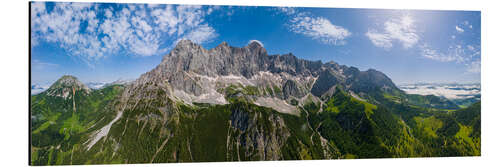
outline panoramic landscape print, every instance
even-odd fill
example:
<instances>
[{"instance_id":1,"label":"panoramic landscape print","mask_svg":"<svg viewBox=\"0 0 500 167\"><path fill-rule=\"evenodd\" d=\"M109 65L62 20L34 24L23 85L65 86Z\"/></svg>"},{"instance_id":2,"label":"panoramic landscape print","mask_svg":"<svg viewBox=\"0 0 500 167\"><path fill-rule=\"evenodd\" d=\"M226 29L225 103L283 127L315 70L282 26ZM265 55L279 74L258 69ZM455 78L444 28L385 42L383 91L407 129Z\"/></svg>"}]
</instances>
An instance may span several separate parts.
<instances>
[{"instance_id":1,"label":"panoramic landscape print","mask_svg":"<svg viewBox=\"0 0 500 167\"><path fill-rule=\"evenodd\" d=\"M481 156L481 13L477 11L451 11L325 8L187 5L165 4L73 3L65 2L30 2L30 165L124 164L202 162L337 159Z\"/></svg>"}]
</instances>

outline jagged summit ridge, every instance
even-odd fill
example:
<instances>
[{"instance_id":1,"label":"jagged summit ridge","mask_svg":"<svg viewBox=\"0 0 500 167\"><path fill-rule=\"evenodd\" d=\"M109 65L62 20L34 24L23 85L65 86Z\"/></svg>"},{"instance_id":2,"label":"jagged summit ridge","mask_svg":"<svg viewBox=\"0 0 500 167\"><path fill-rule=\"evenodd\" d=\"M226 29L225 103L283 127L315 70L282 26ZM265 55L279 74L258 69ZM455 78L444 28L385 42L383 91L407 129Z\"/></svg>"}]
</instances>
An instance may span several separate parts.
<instances>
[{"instance_id":1,"label":"jagged summit ridge","mask_svg":"<svg viewBox=\"0 0 500 167\"><path fill-rule=\"evenodd\" d=\"M181 40L171 52L164 56L161 64L167 68L166 70L171 73L185 71L213 77L219 75L235 75L242 76L249 78L259 73L259 71L269 71L274 73L285 72L295 75L317 75L317 71L322 67L321 61L310 61L298 58L291 53L280 55L269 55L264 47L257 42L250 42L247 46L241 47L236 47L230 46L227 42L223 42L216 47L208 50L199 45L188 40Z\"/></svg>"},{"instance_id":2,"label":"jagged summit ridge","mask_svg":"<svg viewBox=\"0 0 500 167\"><path fill-rule=\"evenodd\" d=\"M378 90L382 88L399 91L389 78L382 73L374 70L360 71L356 68L338 64L332 61L325 63L301 59L291 53L280 55L269 55L264 47L257 42L250 42L246 47L231 47L226 41L213 48L207 50L200 45L188 40L181 40L169 54L165 55L162 61L157 67L141 76L129 89L131 94L135 94L139 97L156 93L143 91L156 91L160 90L168 95L170 99L190 103L194 102L203 103L228 104L225 89L232 85L244 89L250 87L255 91L244 97L248 100L278 110L289 110L296 107L291 105L292 100L299 101L307 96L314 96L318 98L332 89L335 85L339 85L343 88L356 94L365 94L370 91Z\"/></svg>"},{"instance_id":3,"label":"jagged summit ridge","mask_svg":"<svg viewBox=\"0 0 500 167\"><path fill-rule=\"evenodd\" d=\"M242 48L232 47L225 42L222 43L216 47L208 50L199 45L187 40L181 40L171 52L164 57L161 64L165 66L167 71L172 73L177 72L185 71L213 77L219 75L242 75L248 78L254 75L258 71L265 71L267 63L267 51L258 44L252 43Z\"/></svg>"}]
</instances>

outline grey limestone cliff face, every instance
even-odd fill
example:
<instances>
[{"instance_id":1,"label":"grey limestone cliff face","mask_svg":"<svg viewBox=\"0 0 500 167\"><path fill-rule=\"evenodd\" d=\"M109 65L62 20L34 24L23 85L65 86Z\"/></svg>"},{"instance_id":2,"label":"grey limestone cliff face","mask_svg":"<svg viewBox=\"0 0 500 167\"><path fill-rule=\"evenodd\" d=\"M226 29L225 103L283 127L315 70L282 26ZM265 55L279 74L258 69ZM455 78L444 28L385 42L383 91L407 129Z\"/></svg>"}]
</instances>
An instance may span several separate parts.
<instances>
[{"instance_id":1,"label":"grey limestone cliff face","mask_svg":"<svg viewBox=\"0 0 500 167\"><path fill-rule=\"evenodd\" d=\"M252 43L245 47L241 48L231 47L225 42L214 48L209 50L207 50L200 46L188 40L181 40L171 53L165 56L160 65L164 65L166 72L172 72L172 73L185 71L186 72L193 72L197 74L213 77L221 75L231 75L242 76L249 78L259 72L257 71L265 71L269 63L267 52L264 48L257 43Z\"/></svg>"},{"instance_id":2,"label":"grey limestone cliff face","mask_svg":"<svg viewBox=\"0 0 500 167\"><path fill-rule=\"evenodd\" d=\"M332 87L335 85L340 83L341 81L342 76L336 76L333 71L332 71L329 69L324 69L324 70L320 72L319 76L311 90L311 93L316 96L319 97L320 97L325 93Z\"/></svg>"},{"instance_id":3,"label":"grey limestone cliff face","mask_svg":"<svg viewBox=\"0 0 500 167\"><path fill-rule=\"evenodd\" d=\"M160 65L164 70L164 72L174 73L179 72L190 72L211 77L231 75L242 76L246 78L250 78L262 71L268 71L272 73L279 73L283 72L295 76L306 76L317 75L317 71L321 68L321 61L310 61L299 59L292 54L278 55L268 55L266 49L256 42L251 43L246 46L241 48L229 46L225 41L213 49L207 50L200 46L188 40L181 40L171 53L165 56Z\"/></svg>"},{"instance_id":4,"label":"grey limestone cliff face","mask_svg":"<svg viewBox=\"0 0 500 167\"><path fill-rule=\"evenodd\" d=\"M310 76L314 76L318 75L319 70L321 69L322 65L321 61L310 61L302 59L297 58L297 57L290 53L283 55L273 55L269 56L270 58L271 63L268 70L274 73L279 73L283 72L287 73L291 75Z\"/></svg>"},{"instance_id":5,"label":"grey limestone cliff face","mask_svg":"<svg viewBox=\"0 0 500 167\"><path fill-rule=\"evenodd\" d=\"M228 146L230 152L238 152L238 156L236 157L229 157L229 160L258 159L265 160L278 160L283 159L281 149L290 135L289 131L285 124L284 119L277 115L273 114L265 114L261 112L257 112L237 107L232 109L232 113L230 119L231 124L229 136L232 140L228 141ZM243 155L239 155L240 152L243 152Z\"/></svg>"},{"instance_id":6,"label":"grey limestone cliff face","mask_svg":"<svg viewBox=\"0 0 500 167\"><path fill-rule=\"evenodd\" d=\"M251 99L259 101L259 98L282 100L293 98L299 99L310 93L315 96L320 97L338 84L347 91L352 91L357 94L376 90L391 89L398 89L387 76L375 70L360 71L356 68L338 64L334 62L323 63L319 61L311 61L298 58L291 53L282 55L268 55L267 51L258 42L253 42L243 47L233 47L224 42L211 49L206 49L199 45L188 40L181 40L171 52L163 57L162 62L154 69L144 74L132 84L128 90L139 93L143 90L150 90L161 89L169 98L184 101L188 103L195 102L227 104L224 94L219 90L231 85L251 86L256 87L258 92L252 95Z\"/></svg>"},{"instance_id":7,"label":"grey limestone cliff face","mask_svg":"<svg viewBox=\"0 0 500 167\"><path fill-rule=\"evenodd\" d=\"M288 99L290 97L296 97L301 98L307 94L308 93L300 88L299 87L295 81L291 80L288 80L284 83L283 90L284 99Z\"/></svg>"}]
</instances>

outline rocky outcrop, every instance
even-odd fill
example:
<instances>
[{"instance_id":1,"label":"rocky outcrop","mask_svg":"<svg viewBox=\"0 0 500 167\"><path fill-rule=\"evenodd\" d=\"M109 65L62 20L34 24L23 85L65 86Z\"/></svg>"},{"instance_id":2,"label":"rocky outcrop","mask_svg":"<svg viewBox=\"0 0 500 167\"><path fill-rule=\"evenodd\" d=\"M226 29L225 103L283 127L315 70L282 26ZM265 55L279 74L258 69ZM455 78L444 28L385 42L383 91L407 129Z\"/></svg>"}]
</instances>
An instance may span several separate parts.
<instances>
[{"instance_id":1,"label":"rocky outcrop","mask_svg":"<svg viewBox=\"0 0 500 167\"><path fill-rule=\"evenodd\" d=\"M325 93L331 88L335 85L340 83L341 81L331 70L327 69L326 69L322 71L321 71L318 78L312 88L311 91L312 94L318 97L320 97Z\"/></svg>"},{"instance_id":2,"label":"rocky outcrop","mask_svg":"<svg viewBox=\"0 0 500 167\"><path fill-rule=\"evenodd\" d=\"M289 131L285 124L284 119L278 115L270 113L266 113L259 111L253 111L252 108L244 108L239 106L233 108L230 118L231 123L230 132L237 135L232 136L233 140L229 142L229 148L235 147L239 150L231 150L234 151L238 151L238 157L233 157L229 159L240 160L256 159L267 160L278 160L283 159L280 147L281 148L283 146L290 135ZM244 155L239 155L241 151Z\"/></svg>"},{"instance_id":3,"label":"rocky outcrop","mask_svg":"<svg viewBox=\"0 0 500 167\"><path fill-rule=\"evenodd\" d=\"M300 89L296 82L292 80L287 80L284 85L283 87L283 91L284 99L288 99L289 97L293 97L302 98L306 93Z\"/></svg>"},{"instance_id":4,"label":"rocky outcrop","mask_svg":"<svg viewBox=\"0 0 500 167\"><path fill-rule=\"evenodd\" d=\"M349 85L350 89L351 90L357 93L360 92L371 92L379 90L389 91L392 90L399 90L396 86L392 81L391 79L381 72L373 69L370 69L366 71L360 71L356 69L358 68L351 67L350 73L348 73L352 76L348 78L346 84Z\"/></svg>"}]
</instances>

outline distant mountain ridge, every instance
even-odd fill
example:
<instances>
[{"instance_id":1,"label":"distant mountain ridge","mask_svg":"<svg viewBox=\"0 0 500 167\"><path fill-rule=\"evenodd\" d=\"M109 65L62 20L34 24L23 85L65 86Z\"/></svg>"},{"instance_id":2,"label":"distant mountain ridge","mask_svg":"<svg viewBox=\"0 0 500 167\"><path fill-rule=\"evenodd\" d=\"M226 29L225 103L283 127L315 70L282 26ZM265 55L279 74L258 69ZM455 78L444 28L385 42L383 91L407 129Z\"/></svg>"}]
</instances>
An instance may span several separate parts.
<instances>
[{"instance_id":1,"label":"distant mountain ridge","mask_svg":"<svg viewBox=\"0 0 500 167\"><path fill-rule=\"evenodd\" d=\"M118 80L111 82L95 82L97 81L92 82L88 82L84 83L84 85L91 89L100 89L109 86L118 84L123 85L129 84L133 82L135 80L127 79L118 79ZM45 91L46 90L50 88L55 82L49 84L47 83L32 83L31 86L31 95L35 95Z\"/></svg>"}]
</instances>

